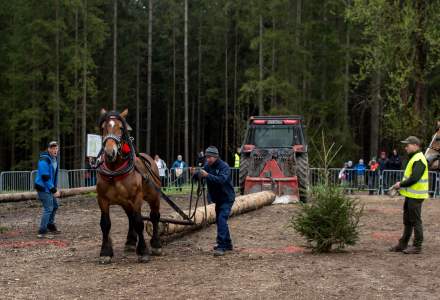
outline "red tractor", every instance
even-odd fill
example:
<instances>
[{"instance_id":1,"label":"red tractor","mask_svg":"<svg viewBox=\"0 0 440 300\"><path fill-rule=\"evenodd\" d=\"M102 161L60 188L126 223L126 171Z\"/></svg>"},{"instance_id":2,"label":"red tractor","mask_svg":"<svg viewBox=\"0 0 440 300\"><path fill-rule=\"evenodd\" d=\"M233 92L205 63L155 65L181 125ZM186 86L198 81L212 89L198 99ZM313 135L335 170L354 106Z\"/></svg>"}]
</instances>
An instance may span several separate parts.
<instances>
[{"instance_id":1,"label":"red tractor","mask_svg":"<svg viewBox=\"0 0 440 300\"><path fill-rule=\"evenodd\" d=\"M308 161L307 144L304 132L303 120L302 116L254 116L249 119L248 127L245 136L244 142L241 148L240 170L239 177L241 194L247 194L267 190L271 190L275 192L277 196L289 196L298 201L307 202L308 174Z\"/></svg>"}]
</instances>

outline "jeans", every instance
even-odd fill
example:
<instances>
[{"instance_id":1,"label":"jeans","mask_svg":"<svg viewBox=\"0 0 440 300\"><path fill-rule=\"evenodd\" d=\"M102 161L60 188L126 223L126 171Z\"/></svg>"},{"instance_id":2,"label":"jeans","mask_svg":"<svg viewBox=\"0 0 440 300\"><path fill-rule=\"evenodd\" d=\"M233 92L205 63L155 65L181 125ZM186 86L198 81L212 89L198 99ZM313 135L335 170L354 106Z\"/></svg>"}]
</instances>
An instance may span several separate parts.
<instances>
[{"instance_id":1,"label":"jeans","mask_svg":"<svg viewBox=\"0 0 440 300\"><path fill-rule=\"evenodd\" d=\"M38 192L38 197L41 202L42 202L43 208L40 226L39 231L42 234L47 232L47 226L55 224L55 217L56 211L58 208L58 203L56 199L51 193L43 192Z\"/></svg>"},{"instance_id":2,"label":"jeans","mask_svg":"<svg viewBox=\"0 0 440 300\"><path fill-rule=\"evenodd\" d=\"M234 202L225 202L223 203L216 203L215 206L216 213L217 235L217 244L220 249L232 250L232 243L228 226L227 222Z\"/></svg>"}]
</instances>

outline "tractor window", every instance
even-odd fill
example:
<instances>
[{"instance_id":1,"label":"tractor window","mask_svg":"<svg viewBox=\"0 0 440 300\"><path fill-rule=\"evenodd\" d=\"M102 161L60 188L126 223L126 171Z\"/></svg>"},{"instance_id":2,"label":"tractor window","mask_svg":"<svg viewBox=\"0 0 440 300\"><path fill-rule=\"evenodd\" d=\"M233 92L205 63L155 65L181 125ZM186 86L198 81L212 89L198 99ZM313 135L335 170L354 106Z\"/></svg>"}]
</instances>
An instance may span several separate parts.
<instances>
[{"instance_id":1,"label":"tractor window","mask_svg":"<svg viewBox=\"0 0 440 300\"><path fill-rule=\"evenodd\" d=\"M249 139L248 143L253 144L258 148L289 148L297 144L303 144L302 132L300 126L288 126L266 125L268 126L261 125L250 128Z\"/></svg>"}]
</instances>

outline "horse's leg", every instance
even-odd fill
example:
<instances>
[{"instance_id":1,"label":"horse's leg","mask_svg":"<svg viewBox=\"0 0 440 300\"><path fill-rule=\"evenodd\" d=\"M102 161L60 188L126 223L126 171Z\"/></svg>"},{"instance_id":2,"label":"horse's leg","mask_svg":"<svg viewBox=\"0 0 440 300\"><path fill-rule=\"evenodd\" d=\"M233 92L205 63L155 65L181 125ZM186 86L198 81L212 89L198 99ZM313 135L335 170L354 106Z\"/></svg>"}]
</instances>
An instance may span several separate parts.
<instances>
[{"instance_id":1,"label":"horse's leg","mask_svg":"<svg viewBox=\"0 0 440 300\"><path fill-rule=\"evenodd\" d=\"M160 210L159 212L160 204L160 200L158 194L153 200L149 202L150 208L150 219L152 223L153 229L152 237L150 241L150 244L152 248L152 255L160 256L162 252L161 249L162 248L159 234L159 230Z\"/></svg>"},{"instance_id":2,"label":"horse's leg","mask_svg":"<svg viewBox=\"0 0 440 300\"><path fill-rule=\"evenodd\" d=\"M125 245L125 251L129 252L133 252L136 250L137 238L137 234L134 228L134 218L133 211L132 209L124 208L124 210L128 218L129 223L129 227L127 235L127 237Z\"/></svg>"},{"instance_id":3,"label":"horse's leg","mask_svg":"<svg viewBox=\"0 0 440 300\"><path fill-rule=\"evenodd\" d=\"M109 205L107 201L100 200L99 203L101 210L101 219L100 224L102 232L102 245L100 255L101 259L101 263L110 263L113 256L112 240L109 235L111 227L111 222L109 214Z\"/></svg>"},{"instance_id":4,"label":"horse's leg","mask_svg":"<svg viewBox=\"0 0 440 300\"><path fill-rule=\"evenodd\" d=\"M141 209L143 201L143 199L141 198L137 198L135 207L132 213L133 223L134 229L136 232L138 236L138 242L136 250L136 252L138 256L138 261L142 263L148 262L149 260L149 253L147 245L146 245L143 233L144 227L144 223L141 214Z\"/></svg>"}]
</instances>

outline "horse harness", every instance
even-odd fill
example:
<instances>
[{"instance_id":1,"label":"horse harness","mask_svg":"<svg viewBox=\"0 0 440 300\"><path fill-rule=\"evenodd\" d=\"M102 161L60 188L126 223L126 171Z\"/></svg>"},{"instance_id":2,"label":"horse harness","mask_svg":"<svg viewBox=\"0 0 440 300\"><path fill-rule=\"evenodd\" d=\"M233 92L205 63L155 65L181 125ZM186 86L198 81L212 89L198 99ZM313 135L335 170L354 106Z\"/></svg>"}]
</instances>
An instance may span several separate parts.
<instances>
[{"instance_id":1,"label":"horse harness","mask_svg":"<svg viewBox=\"0 0 440 300\"><path fill-rule=\"evenodd\" d=\"M119 113L115 111L111 111L101 116L99 123L101 130L101 135L103 135L103 131L102 127L103 123L112 119L121 121L122 127L122 135L118 136L113 134L108 134L103 138L102 147L98 155L98 159L94 167L104 180L111 182L121 180L130 174L134 170L140 174L144 182L157 191L160 195L184 220L183 221L171 219L161 218L160 221L178 224L189 225L195 224L193 220L195 213L195 209L199 200L202 195L205 202L205 220L207 219L206 202L206 197L204 193L204 183L200 184L200 181L197 191L197 200L194 208L194 212L191 215L191 210L193 183L191 190L189 216L169 198L151 179L153 177L160 182L160 178L157 174L153 172L150 162L141 154L137 153L133 144L133 138L129 136L125 119L121 117ZM118 148L118 153L125 161L115 170L109 169L104 159L102 158L105 144L109 139L113 139L116 143ZM142 172L135 164L135 158L138 157L143 163L147 171L146 173ZM149 217L144 216L143 219L149 220Z\"/></svg>"}]
</instances>

